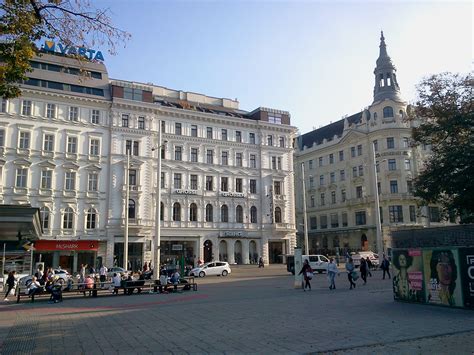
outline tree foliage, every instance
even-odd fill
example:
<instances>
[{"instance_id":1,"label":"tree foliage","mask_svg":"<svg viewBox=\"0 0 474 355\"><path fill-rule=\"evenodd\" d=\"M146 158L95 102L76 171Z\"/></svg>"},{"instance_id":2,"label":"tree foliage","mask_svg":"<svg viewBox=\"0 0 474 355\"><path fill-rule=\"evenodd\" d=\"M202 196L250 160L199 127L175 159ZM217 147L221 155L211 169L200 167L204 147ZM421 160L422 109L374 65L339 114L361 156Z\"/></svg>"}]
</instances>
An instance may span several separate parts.
<instances>
[{"instance_id":1,"label":"tree foliage","mask_svg":"<svg viewBox=\"0 0 474 355\"><path fill-rule=\"evenodd\" d=\"M27 78L27 72L31 71L30 60L40 51L34 43L43 38L58 40L66 45L91 48L97 45L106 45L110 54L115 54L117 44L125 41L131 36L124 31L114 27L108 14L108 9L102 10L94 8L88 0L0 0L0 97L10 98L19 96L21 92L18 83ZM78 56L78 60L85 60Z\"/></svg>"},{"instance_id":2,"label":"tree foliage","mask_svg":"<svg viewBox=\"0 0 474 355\"><path fill-rule=\"evenodd\" d=\"M460 217L462 223L474 223L474 123L473 100L473 87L474 81L472 75L463 75L448 73L443 73L425 78L417 87L418 98L410 115L410 119L418 122L413 130L413 137L415 144L431 146L431 153L415 181L415 196L419 197L426 203L437 203L444 207L445 212L452 216Z\"/></svg>"}]
</instances>

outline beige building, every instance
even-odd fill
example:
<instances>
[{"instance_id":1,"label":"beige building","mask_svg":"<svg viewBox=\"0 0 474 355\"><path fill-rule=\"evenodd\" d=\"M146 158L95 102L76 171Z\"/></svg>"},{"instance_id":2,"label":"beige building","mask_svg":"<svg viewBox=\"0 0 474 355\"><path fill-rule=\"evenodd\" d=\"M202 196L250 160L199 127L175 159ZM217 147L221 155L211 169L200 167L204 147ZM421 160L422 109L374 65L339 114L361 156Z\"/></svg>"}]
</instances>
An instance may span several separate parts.
<instances>
[{"instance_id":1,"label":"beige building","mask_svg":"<svg viewBox=\"0 0 474 355\"><path fill-rule=\"evenodd\" d=\"M360 112L298 137L295 144L295 163L296 191L303 191L302 174L302 166L304 164L306 208L310 252L335 255L343 250L370 250L377 251L376 232L377 223L376 204L378 195L383 244L385 250L391 246L387 244L387 238L391 231L407 227L419 227L445 223L440 220L439 211L436 206L419 206L418 201L412 194L413 181L429 149L410 147L412 123L405 120L407 109L407 103L401 99L395 67L387 53L383 32L380 41L380 53L375 70L374 100L370 106ZM296 194L297 207L296 211L299 236L302 244L304 231L302 194Z\"/></svg>"}]
</instances>

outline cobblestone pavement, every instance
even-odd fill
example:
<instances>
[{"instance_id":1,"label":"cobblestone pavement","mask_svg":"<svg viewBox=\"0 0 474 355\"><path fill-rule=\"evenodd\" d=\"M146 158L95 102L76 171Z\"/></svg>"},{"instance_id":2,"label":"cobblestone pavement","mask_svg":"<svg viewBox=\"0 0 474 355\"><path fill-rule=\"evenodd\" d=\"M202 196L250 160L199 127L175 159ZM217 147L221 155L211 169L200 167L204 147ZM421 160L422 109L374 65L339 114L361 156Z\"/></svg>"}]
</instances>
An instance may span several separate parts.
<instances>
[{"instance_id":1,"label":"cobblestone pavement","mask_svg":"<svg viewBox=\"0 0 474 355\"><path fill-rule=\"evenodd\" d=\"M284 353L371 354L393 353L399 354L472 354L474 349L474 312L467 310L393 302L390 280L381 280L381 272L374 272L367 285L358 284L356 290L349 290L345 272L336 279L337 290L328 290L326 275L316 275L311 292L294 289L294 279L281 265L259 269L255 266L234 267L231 276L199 279L199 290L175 294L151 294L132 296L107 296L95 298L69 298L59 304L49 304L43 301L18 304L0 303L0 354L120 354L153 353L181 354Z\"/></svg>"}]
</instances>

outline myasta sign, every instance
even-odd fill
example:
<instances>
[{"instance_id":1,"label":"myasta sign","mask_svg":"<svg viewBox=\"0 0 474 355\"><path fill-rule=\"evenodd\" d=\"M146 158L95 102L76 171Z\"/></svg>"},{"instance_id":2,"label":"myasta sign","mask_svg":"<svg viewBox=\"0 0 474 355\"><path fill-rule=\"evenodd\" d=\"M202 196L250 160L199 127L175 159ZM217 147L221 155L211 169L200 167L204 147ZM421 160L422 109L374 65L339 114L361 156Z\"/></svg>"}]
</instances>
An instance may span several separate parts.
<instances>
[{"instance_id":1,"label":"myasta sign","mask_svg":"<svg viewBox=\"0 0 474 355\"><path fill-rule=\"evenodd\" d=\"M104 61L104 58L102 52L97 50L92 49L88 49L84 47L78 47L67 45L60 43L56 43L52 41L45 41L44 46L43 44L43 49L47 52L59 53L65 55L79 55L84 57L90 60Z\"/></svg>"}]
</instances>

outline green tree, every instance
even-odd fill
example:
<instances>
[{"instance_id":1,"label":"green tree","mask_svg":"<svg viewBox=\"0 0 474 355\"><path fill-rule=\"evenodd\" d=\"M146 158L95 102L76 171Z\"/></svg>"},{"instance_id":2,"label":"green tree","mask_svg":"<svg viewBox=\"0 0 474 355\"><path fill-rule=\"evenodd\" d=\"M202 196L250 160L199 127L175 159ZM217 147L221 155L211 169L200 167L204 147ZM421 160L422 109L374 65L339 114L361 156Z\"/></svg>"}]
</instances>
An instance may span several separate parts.
<instances>
[{"instance_id":1,"label":"green tree","mask_svg":"<svg viewBox=\"0 0 474 355\"><path fill-rule=\"evenodd\" d=\"M413 131L413 138L416 145L431 145L431 153L421 170L419 175L415 180L415 196L419 197L426 203L436 203L443 207L447 215L460 217L461 223L474 223L474 142L473 77L469 75L443 73L425 78L417 87L418 98L409 117L415 124Z\"/></svg>"},{"instance_id":2,"label":"green tree","mask_svg":"<svg viewBox=\"0 0 474 355\"><path fill-rule=\"evenodd\" d=\"M106 45L110 54L116 54L116 45L121 42L125 42L131 35L113 26L107 10L95 9L88 0L0 0L0 97L10 98L19 96L21 92L18 83L27 78L27 73L31 71L30 60L40 52L35 43L43 38L56 39L67 45L91 48L97 45ZM84 58L77 56L77 60L85 60Z\"/></svg>"}]
</instances>

